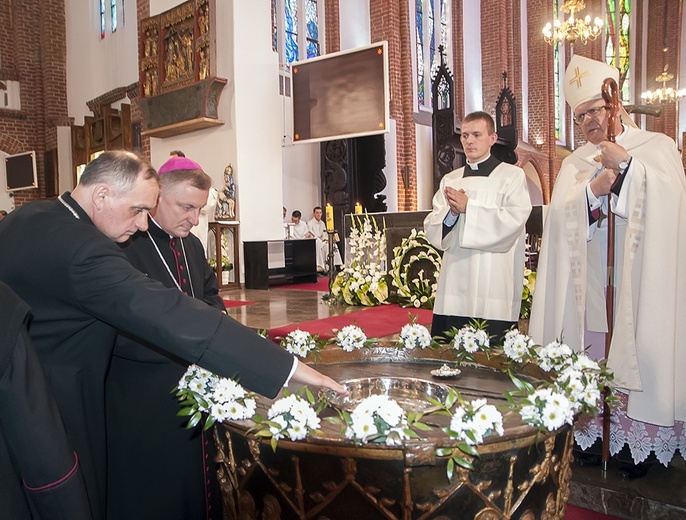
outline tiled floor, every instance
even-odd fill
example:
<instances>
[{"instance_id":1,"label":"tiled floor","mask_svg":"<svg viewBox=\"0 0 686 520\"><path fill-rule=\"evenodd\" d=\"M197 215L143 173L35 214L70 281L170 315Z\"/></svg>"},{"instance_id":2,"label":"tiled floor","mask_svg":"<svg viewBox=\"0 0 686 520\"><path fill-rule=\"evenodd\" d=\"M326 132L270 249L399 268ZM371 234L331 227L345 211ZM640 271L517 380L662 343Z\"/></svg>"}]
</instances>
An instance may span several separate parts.
<instances>
[{"instance_id":1,"label":"tiled floor","mask_svg":"<svg viewBox=\"0 0 686 520\"><path fill-rule=\"evenodd\" d=\"M575 464L573 468L570 503L585 508L627 519L658 520L686 519L686 464L683 458L678 457L668 469L658 463L652 466L647 476L636 480L622 480L617 473L616 463L611 460L607 472L603 473L599 467L581 467ZM321 299L326 293L312 291L272 288L266 291L241 289L221 292L224 298L236 300L247 300L257 302L251 305L228 308L229 315L253 329L266 329L343 314L360 309L341 305L329 305Z\"/></svg>"}]
</instances>

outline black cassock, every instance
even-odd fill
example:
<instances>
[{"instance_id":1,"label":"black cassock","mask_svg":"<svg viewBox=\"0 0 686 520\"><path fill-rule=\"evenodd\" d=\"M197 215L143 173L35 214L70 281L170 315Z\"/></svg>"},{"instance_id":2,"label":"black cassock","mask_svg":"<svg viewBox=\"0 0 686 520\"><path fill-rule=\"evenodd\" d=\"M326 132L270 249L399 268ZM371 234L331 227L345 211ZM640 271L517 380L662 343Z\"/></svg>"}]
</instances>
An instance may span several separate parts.
<instances>
[{"instance_id":1,"label":"black cassock","mask_svg":"<svg viewBox=\"0 0 686 520\"><path fill-rule=\"evenodd\" d=\"M213 460L213 440L210 433L202 434L200 425L192 430L184 428L188 418L178 417L179 403L171 392L187 369L188 363L173 356L167 355L156 347L127 334L120 334L116 343L106 386L108 447L108 520L141 520L155 518L170 520L205 520L207 508L212 518L222 518L216 485L216 471ZM170 245L171 237L150 219L148 232L139 232L121 247L135 268L170 288L180 289L177 283L189 282L183 287L189 295L219 310L226 309L218 292L216 276L208 265L201 242L192 234L182 240L174 237L178 258ZM204 464L203 453L209 454Z\"/></svg>"},{"instance_id":2,"label":"black cassock","mask_svg":"<svg viewBox=\"0 0 686 520\"><path fill-rule=\"evenodd\" d=\"M273 398L282 387L293 365L293 356L207 304L186 296L176 288L170 289L133 268L119 246L98 230L86 213L69 194L65 193L60 200L35 202L20 207L5 218L0 226L0 278L31 307L34 317L29 330L35 349L53 389L69 438L79 457L93 514L98 519L105 518L107 459L105 412L105 379L118 329L127 331L168 351L172 354L225 377L239 376L244 387ZM142 423L137 425L143 431L148 423Z\"/></svg>"}]
</instances>

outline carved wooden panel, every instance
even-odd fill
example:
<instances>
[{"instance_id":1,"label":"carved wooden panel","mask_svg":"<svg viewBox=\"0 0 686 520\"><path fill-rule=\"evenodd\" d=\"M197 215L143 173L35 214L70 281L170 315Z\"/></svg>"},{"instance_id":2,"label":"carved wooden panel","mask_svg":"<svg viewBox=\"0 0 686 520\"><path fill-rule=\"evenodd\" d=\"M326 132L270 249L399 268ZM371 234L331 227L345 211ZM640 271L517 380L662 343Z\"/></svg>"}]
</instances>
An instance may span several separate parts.
<instances>
[{"instance_id":1,"label":"carved wooden panel","mask_svg":"<svg viewBox=\"0 0 686 520\"><path fill-rule=\"evenodd\" d=\"M214 12L214 0L190 0L162 13L142 20L139 41L140 48L139 77L141 88L141 97L149 97L186 87L216 75L216 54Z\"/></svg>"}]
</instances>

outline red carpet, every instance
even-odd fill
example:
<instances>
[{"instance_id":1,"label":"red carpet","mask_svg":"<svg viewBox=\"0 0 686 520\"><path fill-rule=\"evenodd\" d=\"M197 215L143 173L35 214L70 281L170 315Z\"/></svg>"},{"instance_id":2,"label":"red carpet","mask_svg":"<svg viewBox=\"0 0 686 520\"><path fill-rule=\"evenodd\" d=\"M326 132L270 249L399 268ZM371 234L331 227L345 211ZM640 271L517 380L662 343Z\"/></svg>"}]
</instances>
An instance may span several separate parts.
<instances>
[{"instance_id":1,"label":"red carpet","mask_svg":"<svg viewBox=\"0 0 686 520\"><path fill-rule=\"evenodd\" d=\"M234 300L224 299L223 299L224 304L226 308L233 307L242 306L255 304L257 302L253 301Z\"/></svg>"},{"instance_id":2,"label":"red carpet","mask_svg":"<svg viewBox=\"0 0 686 520\"><path fill-rule=\"evenodd\" d=\"M283 289L304 290L325 292L329 292L329 277L319 277L316 283L307 283L289 284L277 285L272 288L279 289Z\"/></svg>"},{"instance_id":3,"label":"red carpet","mask_svg":"<svg viewBox=\"0 0 686 520\"><path fill-rule=\"evenodd\" d=\"M409 312L414 316L418 316L417 323L430 326L432 319L432 314L431 310L402 308L397 305L382 305L376 307L372 307L342 315L311 321L292 324L282 327L274 328L269 331L269 337L273 340L277 337L284 337L290 332L297 329L306 331L313 335L318 334L321 339L329 339L335 336L333 329L339 329L351 324L355 324L363 329L367 337L381 337L399 333L403 326L410 323L411 319L408 315Z\"/></svg>"},{"instance_id":4,"label":"red carpet","mask_svg":"<svg viewBox=\"0 0 686 520\"><path fill-rule=\"evenodd\" d=\"M564 520L621 520L617 517L616 517L593 511L568 504L566 510Z\"/></svg>"}]
</instances>

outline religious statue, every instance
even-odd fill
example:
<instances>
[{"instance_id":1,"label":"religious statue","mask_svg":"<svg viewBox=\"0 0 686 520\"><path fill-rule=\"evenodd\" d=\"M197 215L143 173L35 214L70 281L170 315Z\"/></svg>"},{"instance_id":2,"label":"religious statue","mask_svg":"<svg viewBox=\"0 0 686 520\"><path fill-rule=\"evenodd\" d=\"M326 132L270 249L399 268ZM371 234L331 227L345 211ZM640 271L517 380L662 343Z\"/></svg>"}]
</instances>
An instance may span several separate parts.
<instances>
[{"instance_id":1,"label":"religious statue","mask_svg":"<svg viewBox=\"0 0 686 520\"><path fill-rule=\"evenodd\" d=\"M236 205L235 201L236 193L236 187L234 179L234 172L230 163L224 170L224 188L219 192L215 218L218 220L228 219L233 220L236 218Z\"/></svg>"}]
</instances>

